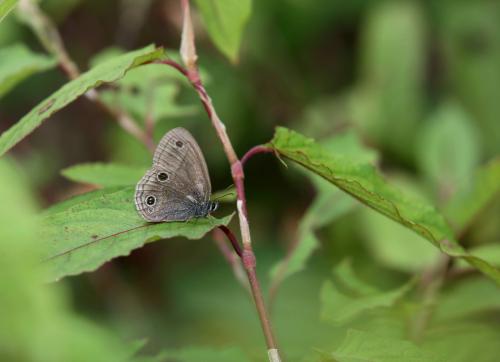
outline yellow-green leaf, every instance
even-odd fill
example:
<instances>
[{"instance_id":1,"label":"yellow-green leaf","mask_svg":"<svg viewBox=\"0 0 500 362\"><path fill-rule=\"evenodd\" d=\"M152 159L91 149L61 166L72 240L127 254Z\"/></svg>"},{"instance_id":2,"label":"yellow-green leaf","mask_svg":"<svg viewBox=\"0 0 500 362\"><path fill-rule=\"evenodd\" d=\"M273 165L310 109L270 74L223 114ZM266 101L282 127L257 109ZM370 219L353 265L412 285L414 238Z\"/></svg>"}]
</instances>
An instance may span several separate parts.
<instances>
[{"instance_id":1,"label":"yellow-green leaf","mask_svg":"<svg viewBox=\"0 0 500 362\"><path fill-rule=\"evenodd\" d=\"M251 0L195 0L208 33L215 44L221 52L229 58L233 62L237 61L242 35L246 24L251 14Z\"/></svg>"},{"instance_id":2,"label":"yellow-green leaf","mask_svg":"<svg viewBox=\"0 0 500 362\"><path fill-rule=\"evenodd\" d=\"M130 52L121 56L109 60L93 68L76 79L69 82L39 104L14 125L0 136L0 156L6 152L30 133L44 121L53 114L67 105L86 92L104 83L112 82L117 80L124 76L128 70L152 60L160 58L164 53L163 48L156 48L152 45L142 49Z\"/></svg>"}]
</instances>

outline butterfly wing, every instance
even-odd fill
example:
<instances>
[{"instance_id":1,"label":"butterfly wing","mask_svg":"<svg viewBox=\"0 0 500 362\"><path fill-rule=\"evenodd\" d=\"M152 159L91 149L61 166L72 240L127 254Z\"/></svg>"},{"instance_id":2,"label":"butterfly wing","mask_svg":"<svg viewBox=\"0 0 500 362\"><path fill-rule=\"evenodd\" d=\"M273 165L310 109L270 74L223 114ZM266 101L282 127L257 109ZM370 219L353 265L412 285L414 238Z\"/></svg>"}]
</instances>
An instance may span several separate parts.
<instances>
[{"instance_id":1,"label":"butterfly wing","mask_svg":"<svg viewBox=\"0 0 500 362\"><path fill-rule=\"evenodd\" d=\"M136 207L139 213L148 221L154 222L163 221L173 221L186 220L198 215L197 214L210 199L211 189L207 166L198 144L189 132L182 128L175 128L167 133L160 142L153 157L153 166L137 184L135 197Z\"/></svg>"}]
</instances>

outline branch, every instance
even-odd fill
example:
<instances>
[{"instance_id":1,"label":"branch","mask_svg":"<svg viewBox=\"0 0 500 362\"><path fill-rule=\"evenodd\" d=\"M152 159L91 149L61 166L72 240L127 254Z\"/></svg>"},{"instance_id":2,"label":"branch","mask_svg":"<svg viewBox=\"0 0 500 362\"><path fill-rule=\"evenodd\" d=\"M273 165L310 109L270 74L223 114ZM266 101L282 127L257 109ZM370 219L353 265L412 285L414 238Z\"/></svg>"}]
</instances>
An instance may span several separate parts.
<instances>
[{"instance_id":1,"label":"branch","mask_svg":"<svg viewBox=\"0 0 500 362\"><path fill-rule=\"evenodd\" d=\"M273 153L274 151L273 149L267 146L261 145L259 145L252 148L241 158L241 162L242 166L244 166L248 160L254 156L255 155L261 153Z\"/></svg>"},{"instance_id":2,"label":"branch","mask_svg":"<svg viewBox=\"0 0 500 362\"><path fill-rule=\"evenodd\" d=\"M245 272L240 258L241 257L236 250L235 245L229 236L228 233L219 227L219 228L213 231L213 235L215 243L228 263L229 263L238 282L250 293L251 291L249 283L245 276ZM234 250L231 250L224 239L225 234L230 240ZM226 228L233 237L240 252L241 252L241 248L232 234L228 228Z\"/></svg>"},{"instance_id":3,"label":"branch","mask_svg":"<svg viewBox=\"0 0 500 362\"><path fill-rule=\"evenodd\" d=\"M62 70L70 80L74 80L80 76L80 71L67 52L61 37L56 27L51 20L45 15L34 0L21 0L19 4L19 8L24 19L33 30L46 50L57 58L59 65ZM144 144L153 153L155 146L146 133L137 124L130 115L121 110L110 107L101 100L99 94L96 90L91 90L85 93L85 97L95 103L102 109L112 116L123 129Z\"/></svg>"},{"instance_id":4,"label":"branch","mask_svg":"<svg viewBox=\"0 0 500 362\"><path fill-rule=\"evenodd\" d=\"M189 1L181 0L183 19L182 39L180 49L181 57L185 67L170 60L163 61L163 64L169 65L182 73L190 82L198 94L201 101L222 145L227 158L231 167L231 172L237 194L237 206L241 236L243 246L242 259L250 285L253 297L260 320L268 349L268 357L271 362L280 362L279 354L265 306L261 290L256 273L256 262L254 253L252 248L244 185L244 174L242 163L238 158L227 134L225 125L217 114L212 102L202 83L197 65L197 58L193 28L191 19Z\"/></svg>"}]
</instances>

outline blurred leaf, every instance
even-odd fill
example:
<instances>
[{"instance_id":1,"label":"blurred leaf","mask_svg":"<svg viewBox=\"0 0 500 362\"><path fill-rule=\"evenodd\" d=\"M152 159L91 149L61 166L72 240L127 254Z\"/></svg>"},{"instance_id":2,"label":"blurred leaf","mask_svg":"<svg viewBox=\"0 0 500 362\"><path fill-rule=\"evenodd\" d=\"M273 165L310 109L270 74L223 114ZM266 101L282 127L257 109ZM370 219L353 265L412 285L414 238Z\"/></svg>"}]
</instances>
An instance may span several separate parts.
<instances>
[{"instance_id":1,"label":"blurred leaf","mask_svg":"<svg viewBox=\"0 0 500 362\"><path fill-rule=\"evenodd\" d=\"M388 184L375 170L373 166L367 163L355 162L346 157L329 154L319 145L312 140L286 128L278 127L274 137L268 145L273 148L281 155L301 165L307 169L321 176L366 205L417 233L422 236L445 253L453 257L463 258L481 271L495 280L500 284L500 271L483 260L467 253L455 240L451 231L442 216L431 206L416 198L409 197Z\"/></svg>"},{"instance_id":2,"label":"blurred leaf","mask_svg":"<svg viewBox=\"0 0 500 362\"><path fill-rule=\"evenodd\" d=\"M492 362L497 360L500 353L500 346L498 342L500 338L500 332L497 325L489 326L471 322L459 324L452 324L436 327L426 332L425 339L421 345L421 348L442 357L444 361L463 362L475 361L476 362Z\"/></svg>"},{"instance_id":3,"label":"blurred leaf","mask_svg":"<svg viewBox=\"0 0 500 362\"><path fill-rule=\"evenodd\" d=\"M435 22L440 50L446 71L446 78L451 88L448 92L456 95L467 110L473 116L475 123L480 128L482 150L489 157L493 157L499 154L500 150L500 123L497 118L500 113L500 103L497 96L500 82L500 21L500 13L496 2L483 1L447 2L436 2L435 6L439 9Z\"/></svg>"},{"instance_id":4,"label":"blurred leaf","mask_svg":"<svg viewBox=\"0 0 500 362\"><path fill-rule=\"evenodd\" d=\"M368 15L361 34L361 60L360 79L351 104L352 118L360 125L366 135L398 157L409 159L413 156L415 132L422 113L426 58L426 32L424 15L419 2L405 2L391 1L375 3Z\"/></svg>"},{"instance_id":5,"label":"blurred leaf","mask_svg":"<svg viewBox=\"0 0 500 362\"><path fill-rule=\"evenodd\" d=\"M381 337L375 333L369 333L357 330L350 329L347 334L340 347L332 354L336 362L398 362L402 361L409 362L429 362L446 361L431 353L423 350L411 342L404 340Z\"/></svg>"},{"instance_id":6,"label":"blurred leaf","mask_svg":"<svg viewBox=\"0 0 500 362\"><path fill-rule=\"evenodd\" d=\"M248 21L251 14L252 0L195 0L196 3L203 19L206 29L212 40L221 52L225 55L233 62L238 61L238 54L241 40L245 26Z\"/></svg>"},{"instance_id":7,"label":"blurred leaf","mask_svg":"<svg viewBox=\"0 0 500 362\"><path fill-rule=\"evenodd\" d=\"M102 187L123 186L135 185L145 173L148 167L130 166L121 164L105 163L87 163L72 166L61 171L61 174L72 181L86 183L97 185Z\"/></svg>"},{"instance_id":8,"label":"blurred leaf","mask_svg":"<svg viewBox=\"0 0 500 362\"><path fill-rule=\"evenodd\" d=\"M335 267L334 274L336 283L335 284L330 281L326 281L323 285L320 295L321 305L321 315L323 319L336 325L341 325L357 317L363 313L378 308L392 306L413 287L414 283L410 282L396 289L389 291L381 291L363 282L356 277L350 263L344 262Z\"/></svg>"},{"instance_id":9,"label":"blurred leaf","mask_svg":"<svg viewBox=\"0 0 500 362\"><path fill-rule=\"evenodd\" d=\"M131 70L124 78L117 83L118 89L113 89L105 90L101 92L104 101L114 108L120 108L125 110L136 118L143 119L150 116L155 122L168 117L176 117L196 114L198 111L198 107L194 105L179 105L177 99L180 88L180 86L170 74L165 65L156 64L152 64L146 67L142 67Z\"/></svg>"},{"instance_id":10,"label":"blurred leaf","mask_svg":"<svg viewBox=\"0 0 500 362\"><path fill-rule=\"evenodd\" d=\"M440 252L430 244L422 242L422 237L401 225L393 221L370 209L366 208L360 212L360 221L363 226L360 231L362 232L369 248L371 252L378 261L391 268L405 272L413 273L422 270L437 260L437 258Z\"/></svg>"},{"instance_id":11,"label":"blurred leaf","mask_svg":"<svg viewBox=\"0 0 500 362\"><path fill-rule=\"evenodd\" d=\"M455 284L443 291L436 306L433 317L433 321L437 323L444 321L442 320L461 318L482 312L493 311L500 311L500 288L491 281L483 278L474 278L463 280Z\"/></svg>"},{"instance_id":12,"label":"blurred leaf","mask_svg":"<svg viewBox=\"0 0 500 362\"><path fill-rule=\"evenodd\" d=\"M3 20L5 16L7 16L10 11L17 5L18 1L19 0L1 0L0 3L0 22Z\"/></svg>"},{"instance_id":13,"label":"blurred leaf","mask_svg":"<svg viewBox=\"0 0 500 362\"><path fill-rule=\"evenodd\" d=\"M436 187L441 199L448 200L450 191L470 179L470 176L479 163L480 153L476 129L473 122L459 105L451 102L447 102L440 106L427 122L421 131L418 138L417 157L421 171Z\"/></svg>"},{"instance_id":14,"label":"blurred leaf","mask_svg":"<svg viewBox=\"0 0 500 362\"><path fill-rule=\"evenodd\" d=\"M56 65L56 61L51 57L45 55L34 53L21 44L17 44L4 48L0 49L0 59L2 60L0 63L0 98L16 85L33 74L49 69Z\"/></svg>"},{"instance_id":15,"label":"blurred leaf","mask_svg":"<svg viewBox=\"0 0 500 362\"><path fill-rule=\"evenodd\" d=\"M500 189L500 157L494 159L484 166L480 167L475 173L468 184L463 185L453 196L445 208L445 213L448 219L458 233L461 234L467 226L471 223L473 219L484 207L498 196Z\"/></svg>"},{"instance_id":16,"label":"blurred leaf","mask_svg":"<svg viewBox=\"0 0 500 362\"><path fill-rule=\"evenodd\" d=\"M219 225L227 225L233 215L218 219L212 217L195 219L186 222L146 223L137 213L134 203L134 187L104 189L78 196L56 205L46 210L42 217L43 231L41 237L44 243L44 260L50 265L52 273L50 280L57 280L65 276L78 274L87 271L92 271L113 258L129 254L132 250L140 247L146 243L177 236L181 236L193 239L199 239L209 231Z\"/></svg>"},{"instance_id":17,"label":"blurred leaf","mask_svg":"<svg viewBox=\"0 0 500 362\"><path fill-rule=\"evenodd\" d=\"M299 224L297 240L291 247L291 251L285 256L284 260L278 262L271 270L271 277L275 284L280 283L285 279L294 274L304 269L307 261L319 244L319 242L315 235L315 231L320 228L325 226L353 209L356 205L355 201L337 189L333 189L328 182L316 175L306 172L306 174L314 184L317 194L309 208ZM330 152L340 155L349 156L358 161L374 162L377 156L375 152L366 148L361 144L357 135L353 131L349 131L342 134L335 135L321 144Z\"/></svg>"},{"instance_id":18,"label":"blurred leaf","mask_svg":"<svg viewBox=\"0 0 500 362\"><path fill-rule=\"evenodd\" d=\"M66 84L34 108L18 122L0 136L0 156L2 155L26 136L30 133L46 119L54 113L64 107L89 90L98 86L103 83L112 82L124 76L127 71L132 68L152 60L160 58L164 53L162 48L156 48L152 45L142 49L131 52L102 64L81 75L80 77Z\"/></svg>"},{"instance_id":19,"label":"blurred leaf","mask_svg":"<svg viewBox=\"0 0 500 362\"><path fill-rule=\"evenodd\" d=\"M243 352L236 348L230 348L222 350L216 350L208 348L196 347L180 349L175 351L173 350L162 353L162 356L180 362L201 362L199 361L208 362L249 362L250 360Z\"/></svg>"},{"instance_id":20,"label":"blurred leaf","mask_svg":"<svg viewBox=\"0 0 500 362\"><path fill-rule=\"evenodd\" d=\"M128 360L132 353L129 347L108 331L72 313L61 285L46 286L43 282L45 271L38 258L42 245L39 241L37 223L34 215L36 207L24 176L6 159L1 159L0 164L0 198L5 204L0 205L0 289L9 291L0 297L0 324L10 327L0 329L0 360L5 361L51 361L58 362L75 361L122 362Z\"/></svg>"}]
</instances>

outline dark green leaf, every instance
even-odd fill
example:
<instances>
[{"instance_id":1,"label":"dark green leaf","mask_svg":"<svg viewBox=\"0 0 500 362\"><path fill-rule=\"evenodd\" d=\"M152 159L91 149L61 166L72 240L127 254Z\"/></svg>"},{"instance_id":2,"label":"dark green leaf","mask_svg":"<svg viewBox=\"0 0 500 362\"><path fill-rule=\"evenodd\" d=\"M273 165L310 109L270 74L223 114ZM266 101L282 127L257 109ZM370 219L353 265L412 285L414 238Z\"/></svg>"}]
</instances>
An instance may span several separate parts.
<instances>
[{"instance_id":1,"label":"dark green leaf","mask_svg":"<svg viewBox=\"0 0 500 362\"><path fill-rule=\"evenodd\" d=\"M373 209L412 230L429 241L443 252L453 257L463 258L484 273L500 283L500 271L485 261L469 254L455 241L453 234L443 217L434 207L417 198L404 194L390 185L378 174L373 166L367 163L357 162L348 158L331 154L313 140L305 137L296 132L281 127L276 130L275 135L269 146L275 149L280 155L293 161L314 172Z\"/></svg>"},{"instance_id":2,"label":"dark green leaf","mask_svg":"<svg viewBox=\"0 0 500 362\"><path fill-rule=\"evenodd\" d=\"M112 82L123 77L128 70L134 67L159 58L164 54L163 49L149 46L142 49L131 52L103 63L83 74L78 78L66 84L34 108L18 122L0 136L0 156L6 152L36 128L46 119L59 110L64 107L89 90L98 86L104 83Z\"/></svg>"},{"instance_id":3,"label":"dark green leaf","mask_svg":"<svg viewBox=\"0 0 500 362\"><path fill-rule=\"evenodd\" d=\"M129 254L132 250L152 241L179 236L195 239L200 238L212 229L222 224L226 225L230 221L232 214L221 219L209 218L194 219L186 222L154 223L147 223L136 213L134 201L134 187L105 189L85 194L71 199L50 208L43 213L42 219L43 231L41 237L44 243L44 260L50 265L52 273L50 280L56 280L68 275L74 275L82 272L94 270L110 259L120 256Z\"/></svg>"},{"instance_id":4,"label":"dark green leaf","mask_svg":"<svg viewBox=\"0 0 500 362\"><path fill-rule=\"evenodd\" d=\"M223 54L227 56L232 62L237 61L240 44L244 29L251 13L252 0L195 0L200 12L208 33L215 44Z\"/></svg>"}]
</instances>

